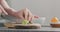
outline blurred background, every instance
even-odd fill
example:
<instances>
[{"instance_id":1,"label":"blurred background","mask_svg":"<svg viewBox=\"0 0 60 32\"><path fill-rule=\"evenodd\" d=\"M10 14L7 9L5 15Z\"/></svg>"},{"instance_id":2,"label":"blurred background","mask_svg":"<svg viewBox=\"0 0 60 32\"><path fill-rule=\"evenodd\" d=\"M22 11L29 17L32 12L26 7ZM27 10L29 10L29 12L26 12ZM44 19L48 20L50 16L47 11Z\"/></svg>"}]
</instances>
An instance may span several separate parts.
<instances>
[{"instance_id":1,"label":"blurred background","mask_svg":"<svg viewBox=\"0 0 60 32\"><path fill-rule=\"evenodd\" d=\"M46 17L46 19L45 24L48 25L50 20L51 20L51 18L55 16L59 18L60 18L60 14L59 16L60 12L60 0L5 0L8 2L9 6L17 10L17 11L25 8L31 9L29 10L35 15L37 15L41 17Z\"/></svg>"}]
</instances>

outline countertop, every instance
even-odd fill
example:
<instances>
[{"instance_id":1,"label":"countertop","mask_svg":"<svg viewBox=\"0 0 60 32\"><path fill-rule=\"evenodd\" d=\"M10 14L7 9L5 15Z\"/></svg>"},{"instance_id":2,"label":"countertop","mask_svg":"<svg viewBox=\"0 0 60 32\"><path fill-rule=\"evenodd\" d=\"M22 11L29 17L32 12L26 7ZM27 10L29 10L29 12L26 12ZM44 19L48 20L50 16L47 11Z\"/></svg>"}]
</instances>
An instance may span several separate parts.
<instances>
[{"instance_id":1,"label":"countertop","mask_svg":"<svg viewBox=\"0 0 60 32\"><path fill-rule=\"evenodd\" d=\"M40 29L9 29L5 27L0 27L0 32L60 32L60 28L53 28L49 26L45 27L47 26L43 27L45 26L41 27ZM5 19L0 19L0 24L1 22L0 26L3 26L3 24L1 23L6 22Z\"/></svg>"},{"instance_id":2,"label":"countertop","mask_svg":"<svg viewBox=\"0 0 60 32\"><path fill-rule=\"evenodd\" d=\"M44 31L45 32L49 32L47 31L52 32L60 32L60 28L56 28L48 27L42 27L39 29L9 29L5 27L0 27L0 31L3 32L7 31L6 32L12 31L10 32L24 32L28 31L33 32L31 31L35 32L33 31L37 32L36 31L40 32Z\"/></svg>"}]
</instances>

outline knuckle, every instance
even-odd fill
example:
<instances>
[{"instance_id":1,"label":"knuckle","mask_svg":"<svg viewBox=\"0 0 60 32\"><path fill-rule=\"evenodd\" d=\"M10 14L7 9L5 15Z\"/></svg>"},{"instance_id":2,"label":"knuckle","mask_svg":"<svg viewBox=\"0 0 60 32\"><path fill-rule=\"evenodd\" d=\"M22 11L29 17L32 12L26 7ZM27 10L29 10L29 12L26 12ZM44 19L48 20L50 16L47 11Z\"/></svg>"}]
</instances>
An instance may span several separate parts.
<instances>
[{"instance_id":1,"label":"knuckle","mask_svg":"<svg viewBox=\"0 0 60 32\"><path fill-rule=\"evenodd\" d=\"M29 9L27 8L25 8L24 11L29 11Z\"/></svg>"}]
</instances>

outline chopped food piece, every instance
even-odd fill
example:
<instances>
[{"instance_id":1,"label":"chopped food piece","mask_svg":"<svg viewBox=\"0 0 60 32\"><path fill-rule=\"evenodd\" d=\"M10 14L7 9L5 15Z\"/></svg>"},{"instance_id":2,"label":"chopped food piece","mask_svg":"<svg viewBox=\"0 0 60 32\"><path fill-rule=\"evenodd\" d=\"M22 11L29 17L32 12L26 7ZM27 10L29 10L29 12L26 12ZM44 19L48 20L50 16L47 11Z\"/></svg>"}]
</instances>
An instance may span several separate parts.
<instances>
[{"instance_id":1,"label":"chopped food piece","mask_svg":"<svg viewBox=\"0 0 60 32\"><path fill-rule=\"evenodd\" d=\"M51 22L55 23L59 21L57 17L53 17L55 18L52 18Z\"/></svg>"},{"instance_id":2,"label":"chopped food piece","mask_svg":"<svg viewBox=\"0 0 60 32\"><path fill-rule=\"evenodd\" d=\"M28 20L24 20L23 19L22 24L28 24L30 22Z\"/></svg>"},{"instance_id":3,"label":"chopped food piece","mask_svg":"<svg viewBox=\"0 0 60 32\"><path fill-rule=\"evenodd\" d=\"M11 23L5 23L3 24L7 27L13 27L15 26Z\"/></svg>"}]
</instances>

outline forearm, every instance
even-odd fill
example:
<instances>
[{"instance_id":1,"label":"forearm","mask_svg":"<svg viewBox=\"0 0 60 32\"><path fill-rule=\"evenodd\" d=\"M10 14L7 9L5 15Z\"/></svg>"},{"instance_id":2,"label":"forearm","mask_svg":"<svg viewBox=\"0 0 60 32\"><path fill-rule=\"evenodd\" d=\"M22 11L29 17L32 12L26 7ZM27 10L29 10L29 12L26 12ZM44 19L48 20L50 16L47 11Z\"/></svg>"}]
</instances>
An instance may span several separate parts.
<instances>
[{"instance_id":1,"label":"forearm","mask_svg":"<svg viewBox=\"0 0 60 32\"><path fill-rule=\"evenodd\" d=\"M5 10L8 14L9 15L17 17L15 16L17 15L14 9L9 6L5 0L1 0L0 3Z\"/></svg>"}]
</instances>

